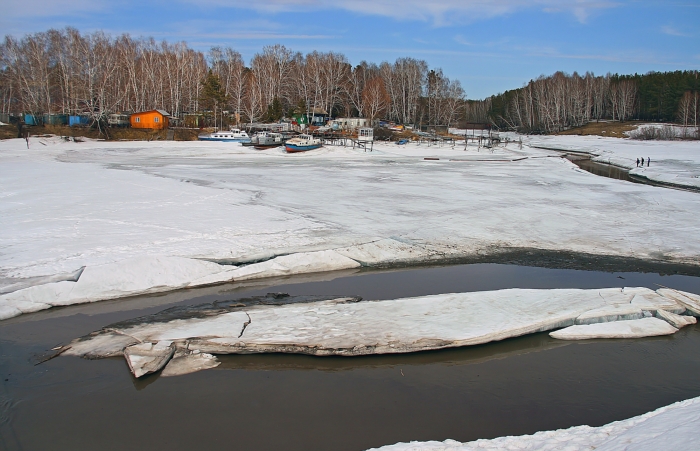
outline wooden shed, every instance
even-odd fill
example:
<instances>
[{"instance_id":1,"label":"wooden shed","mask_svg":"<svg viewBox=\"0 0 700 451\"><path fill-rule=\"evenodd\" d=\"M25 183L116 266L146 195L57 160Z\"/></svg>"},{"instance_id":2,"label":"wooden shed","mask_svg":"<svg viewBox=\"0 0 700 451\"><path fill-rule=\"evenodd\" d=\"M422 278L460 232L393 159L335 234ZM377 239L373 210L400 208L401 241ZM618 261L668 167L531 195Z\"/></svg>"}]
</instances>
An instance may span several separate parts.
<instances>
[{"instance_id":1,"label":"wooden shed","mask_svg":"<svg viewBox=\"0 0 700 451\"><path fill-rule=\"evenodd\" d=\"M161 129L168 128L170 114L163 110L151 110L149 111L139 112L131 115L130 122L132 128Z\"/></svg>"}]
</instances>

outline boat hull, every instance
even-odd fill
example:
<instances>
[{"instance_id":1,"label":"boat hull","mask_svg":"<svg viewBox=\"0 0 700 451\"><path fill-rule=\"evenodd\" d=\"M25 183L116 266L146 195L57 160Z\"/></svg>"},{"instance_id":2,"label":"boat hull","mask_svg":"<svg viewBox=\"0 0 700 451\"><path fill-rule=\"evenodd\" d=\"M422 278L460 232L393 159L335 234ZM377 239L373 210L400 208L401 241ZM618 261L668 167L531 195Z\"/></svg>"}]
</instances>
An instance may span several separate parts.
<instances>
[{"instance_id":1,"label":"boat hull","mask_svg":"<svg viewBox=\"0 0 700 451\"><path fill-rule=\"evenodd\" d=\"M284 145L281 143L276 143L272 144L256 144L255 143L254 148L258 150L262 150L271 148L278 147Z\"/></svg>"},{"instance_id":2,"label":"boat hull","mask_svg":"<svg viewBox=\"0 0 700 451\"><path fill-rule=\"evenodd\" d=\"M203 141L229 142L233 142L244 143L250 142L250 138L222 138L202 137L198 137L198 140Z\"/></svg>"},{"instance_id":3,"label":"boat hull","mask_svg":"<svg viewBox=\"0 0 700 451\"><path fill-rule=\"evenodd\" d=\"M307 145L296 145L287 143L285 146L285 150L289 153L294 153L303 152L319 148L323 145L319 144Z\"/></svg>"}]
</instances>

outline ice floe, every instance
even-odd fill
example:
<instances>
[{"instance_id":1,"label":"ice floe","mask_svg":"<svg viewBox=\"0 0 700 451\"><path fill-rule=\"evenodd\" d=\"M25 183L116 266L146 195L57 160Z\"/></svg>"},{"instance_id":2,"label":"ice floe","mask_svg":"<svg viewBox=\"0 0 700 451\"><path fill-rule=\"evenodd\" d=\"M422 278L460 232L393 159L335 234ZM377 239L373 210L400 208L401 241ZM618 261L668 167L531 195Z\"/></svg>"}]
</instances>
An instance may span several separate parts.
<instances>
[{"instance_id":1,"label":"ice floe","mask_svg":"<svg viewBox=\"0 0 700 451\"><path fill-rule=\"evenodd\" d=\"M400 443L371 449L367 451L525 451L529 450L548 451L564 450L569 451L621 451L625 450L644 451L656 451L663 450L686 451L697 450L697 432L700 427L700 398L694 398L666 406L645 414L599 427L580 426L552 431L543 431L530 435L501 437L492 439L484 439L463 443L454 440Z\"/></svg>"},{"instance_id":2,"label":"ice floe","mask_svg":"<svg viewBox=\"0 0 700 451\"><path fill-rule=\"evenodd\" d=\"M198 285L230 281L241 281L253 279L293 275L307 273L321 272L356 268L362 266L358 262L342 255L332 250L292 254L281 256L260 263L256 263L214 274L195 281L193 285Z\"/></svg>"},{"instance_id":3,"label":"ice floe","mask_svg":"<svg viewBox=\"0 0 700 451\"><path fill-rule=\"evenodd\" d=\"M583 325L616 321L640 319L644 317L642 309L630 303L631 304L614 304L591 310L580 315L576 318L575 325Z\"/></svg>"},{"instance_id":4,"label":"ice floe","mask_svg":"<svg viewBox=\"0 0 700 451\"><path fill-rule=\"evenodd\" d=\"M678 314L682 314L686 312L686 307L671 298L646 288L637 288L625 287L623 292L633 295L631 302L631 304L645 311L654 312L658 309L662 309L666 311Z\"/></svg>"},{"instance_id":5,"label":"ice floe","mask_svg":"<svg viewBox=\"0 0 700 451\"><path fill-rule=\"evenodd\" d=\"M532 333L564 328L551 334L554 338L567 339L604 338L631 338L671 334L679 330L668 323L688 321L682 317L656 318L647 311L644 319L620 320L643 312L630 304L636 295L654 292L643 288L628 289L607 288L592 290L568 289L543 290L517 289L436 295L380 301L365 301L349 297L293 297L285 295L272 295L227 302L169 309L157 314L107 326L101 330L73 341L63 354L94 357L118 355L136 345L172 343L180 350L213 354L240 354L276 352L347 356L412 352L481 344ZM600 321L596 324L573 325L580 321ZM672 299L664 304L676 305Z\"/></svg>"},{"instance_id":6,"label":"ice floe","mask_svg":"<svg viewBox=\"0 0 700 451\"><path fill-rule=\"evenodd\" d=\"M655 313L655 316L669 323L669 324L677 329L679 329L688 325L696 324L697 320L694 316L678 315L674 313L666 311L662 309L658 309Z\"/></svg>"},{"instance_id":7,"label":"ice floe","mask_svg":"<svg viewBox=\"0 0 700 451\"><path fill-rule=\"evenodd\" d=\"M666 288L660 288L657 292L661 295L675 301L684 307L694 316L700 317L700 296L692 293Z\"/></svg>"},{"instance_id":8,"label":"ice floe","mask_svg":"<svg viewBox=\"0 0 700 451\"><path fill-rule=\"evenodd\" d=\"M636 338L667 335L674 334L678 329L672 326L665 320L653 317L638 319L599 323L595 324L577 325L572 326L550 333L551 337L563 340L580 340L600 338Z\"/></svg>"},{"instance_id":9,"label":"ice floe","mask_svg":"<svg viewBox=\"0 0 700 451\"><path fill-rule=\"evenodd\" d=\"M140 343L129 346L124 349L124 355L131 371L135 377L138 377L161 370L168 362L173 355L175 350L174 345L170 342L161 341L156 343Z\"/></svg>"},{"instance_id":10,"label":"ice floe","mask_svg":"<svg viewBox=\"0 0 700 451\"><path fill-rule=\"evenodd\" d=\"M220 363L216 357L210 354L197 351L178 350L160 374L165 377L183 375L207 369L216 368Z\"/></svg>"}]
</instances>

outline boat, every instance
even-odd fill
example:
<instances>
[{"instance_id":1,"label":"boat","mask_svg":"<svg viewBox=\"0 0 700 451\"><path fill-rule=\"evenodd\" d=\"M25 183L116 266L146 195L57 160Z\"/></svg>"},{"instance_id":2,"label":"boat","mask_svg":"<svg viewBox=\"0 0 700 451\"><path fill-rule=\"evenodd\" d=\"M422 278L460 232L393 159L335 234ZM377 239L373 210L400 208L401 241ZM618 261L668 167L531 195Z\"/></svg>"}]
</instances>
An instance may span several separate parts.
<instances>
[{"instance_id":1,"label":"boat","mask_svg":"<svg viewBox=\"0 0 700 451\"><path fill-rule=\"evenodd\" d=\"M259 132L254 136L252 140L256 149L261 150L280 146L284 144L285 140L281 133L265 132Z\"/></svg>"},{"instance_id":2,"label":"boat","mask_svg":"<svg viewBox=\"0 0 700 451\"><path fill-rule=\"evenodd\" d=\"M304 135L302 134L288 140L285 144L285 148L288 153L302 152L318 148L320 148L322 145L319 139L315 138L310 135Z\"/></svg>"},{"instance_id":3,"label":"boat","mask_svg":"<svg viewBox=\"0 0 700 451\"><path fill-rule=\"evenodd\" d=\"M238 129L232 129L229 131L220 131L212 133L208 135L201 135L197 137L201 141L211 141L234 142L250 142L251 140L247 133Z\"/></svg>"}]
</instances>

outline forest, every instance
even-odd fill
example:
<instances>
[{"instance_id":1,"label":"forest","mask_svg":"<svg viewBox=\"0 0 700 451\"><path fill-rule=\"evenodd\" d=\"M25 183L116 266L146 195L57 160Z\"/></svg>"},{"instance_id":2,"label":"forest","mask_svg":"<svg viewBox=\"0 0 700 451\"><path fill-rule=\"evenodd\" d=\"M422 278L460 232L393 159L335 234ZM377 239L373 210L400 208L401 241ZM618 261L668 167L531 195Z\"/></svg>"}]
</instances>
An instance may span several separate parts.
<instances>
[{"instance_id":1,"label":"forest","mask_svg":"<svg viewBox=\"0 0 700 451\"><path fill-rule=\"evenodd\" d=\"M124 35L113 37L101 32L82 34L74 27L26 35L20 39L8 35L0 45L0 114L82 114L98 122L110 113L165 109L177 118L186 113L216 110L227 111L244 122L275 121L284 116L321 111L333 116L380 118L406 124L457 126L466 122L489 123L501 128L533 133L552 133L602 119L623 121L632 120L671 122L697 127L700 104L700 84L697 70L627 75L566 74L561 72L531 80L522 87L480 100L468 100L459 80L452 80L439 68L430 68L426 61L407 57L377 64L363 61L353 66L342 53L313 51L304 55L279 44L264 47L246 63L240 53L231 47L214 47L205 53L191 48L184 42L172 43Z\"/></svg>"},{"instance_id":2,"label":"forest","mask_svg":"<svg viewBox=\"0 0 700 451\"><path fill-rule=\"evenodd\" d=\"M596 76L590 72L582 76L576 73L570 75L560 72L532 80L523 87L490 97L482 101L468 102L466 111L471 120L489 120L505 128L529 132L556 132L602 119L623 121L636 120L655 122L673 122L697 128L700 110L700 82L697 71L653 72L642 75L614 75Z\"/></svg>"}]
</instances>

